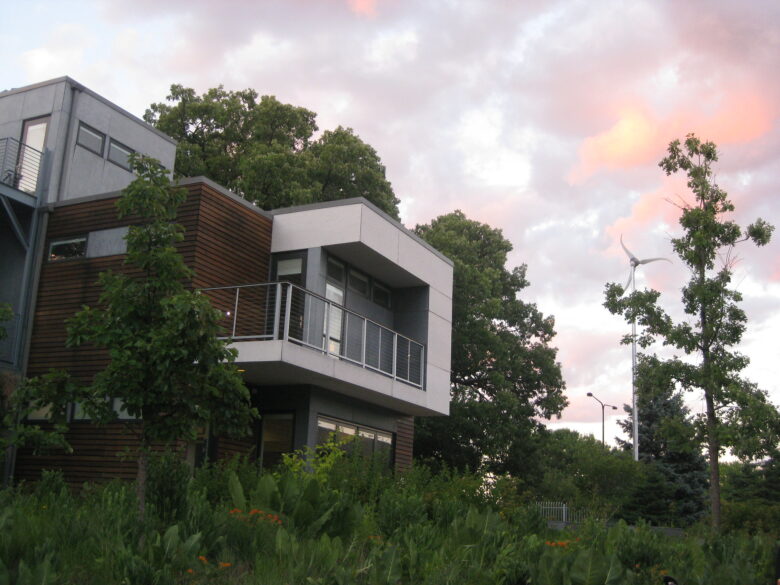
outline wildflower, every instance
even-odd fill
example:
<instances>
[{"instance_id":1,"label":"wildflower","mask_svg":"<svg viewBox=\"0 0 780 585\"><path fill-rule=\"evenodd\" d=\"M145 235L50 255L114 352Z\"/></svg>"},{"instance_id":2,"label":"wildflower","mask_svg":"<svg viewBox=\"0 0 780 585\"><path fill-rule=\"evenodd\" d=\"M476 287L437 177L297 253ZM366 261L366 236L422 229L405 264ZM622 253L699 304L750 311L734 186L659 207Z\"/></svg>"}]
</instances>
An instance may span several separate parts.
<instances>
[{"instance_id":1,"label":"wildflower","mask_svg":"<svg viewBox=\"0 0 780 585\"><path fill-rule=\"evenodd\" d=\"M250 515L261 515L265 513L261 510L257 509L253 509L250 511Z\"/></svg>"},{"instance_id":2,"label":"wildflower","mask_svg":"<svg viewBox=\"0 0 780 585\"><path fill-rule=\"evenodd\" d=\"M219 562L219 567L222 568L227 568L232 566L232 563L226 562Z\"/></svg>"},{"instance_id":3,"label":"wildflower","mask_svg":"<svg viewBox=\"0 0 780 585\"><path fill-rule=\"evenodd\" d=\"M229 511L230 516L231 515L239 515L243 513L241 509L235 508Z\"/></svg>"},{"instance_id":4,"label":"wildflower","mask_svg":"<svg viewBox=\"0 0 780 585\"><path fill-rule=\"evenodd\" d=\"M191 568L189 568L185 571L189 574L194 574L194 570Z\"/></svg>"},{"instance_id":5,"label":"wildflower","mask_svg":"<svg viewBox=\"0 0 780 585\"><path fill-rule=\"evenodd\" d=\"M208 564L209 561L208 560L205 556L201 555L199 555L198 558L202 563L207 564Z\"/></svg>"}]
</instances>

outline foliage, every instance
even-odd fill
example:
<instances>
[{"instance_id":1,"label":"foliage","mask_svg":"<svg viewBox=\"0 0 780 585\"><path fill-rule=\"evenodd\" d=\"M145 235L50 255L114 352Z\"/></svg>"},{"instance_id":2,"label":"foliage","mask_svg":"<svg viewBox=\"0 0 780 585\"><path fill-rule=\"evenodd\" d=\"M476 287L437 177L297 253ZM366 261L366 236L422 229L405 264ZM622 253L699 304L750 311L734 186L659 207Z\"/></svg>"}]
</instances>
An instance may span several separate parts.
<instances>
[{"instance_id":1,"label":"foliage","mask_svg":"<svg viewBox=\"0 0 780 585\"><path fill-rule=\"evenodd\" d=\"M588 508L593 513L603 518L611 517L620 510L642 480L642 468L625 452L605 446L591 436L584 436L567 428L546 433L540 453L541 466L543 471L541 480L535 490L536 499L562 501L578 508Z\"/></svg>"},{"instance_id":2,"label":"foliage","mask_svg":"<svg viewBox=\"0 0 780 585\"><path fill-rule=\"evenodd\" d=\"M259 96L254 90L226 91L221 87L213 88L199 96L190 88L173 84L166 103L155 103L147 110L144 119L178 141L175 171L184 176L206 175L265 209L363 196L394 218L398 220L398 200L385 176L385 170L375 150L359 138L351 129L340 127L324 132L315 140L316 114L304 108L281 103L274 96Z\"/></svg>"},{"instance_id":3,"label":"foliage","mask_svg":"<svg viewBox=\"0 0 780 585\"><path fill-rule=\"evenodd\" d=\"M329 476L322 485L313 475L283 469L274 474L257 474L228 463L232 471L220 474L222 495L213 504L203 497L200 469L186 490L185 510L182 518L164 527L140 523L134 512L136 495L130 484L117 482L102 486L89 486L78 495L68 490L58 474L50 474L33 490L0 490L0 582L105 584L136 583L177 584L214 583L279 585L289 583L371 585L464 583L505 585L527 583L566 585L598 584L657 585L668 573L686 585L764 585L771 575L774 539L766 535L668 536L641 523L633 528L622 523L609 527L592 521L575 531L550 531L536 522L523 522L523 506L513 510L502 506L482 487L485 478L448 472L439 474L420 466L402 477L386 478L377 506L361 504L332 486L340 481ZM217 477L211 473L207 482L217 489ZM338 476L337 465L329 473Z\"/></svg>"},{"instance_id":4,"label":"foliage","mask_svg":"<svg viewBox=\"0 0 780 585\"><path fill-rule=\"evenodd\" d=\"M698 438L707 445L710 473L710 498L712 526L717 529L720 520L719 459L721 449L729 446L740 456L756 456L777 443L780 432L780 418L764 392L740 377L749 359L730 348L739 344L746 326L747 317L738 305L742 297L732 286L732 249L738 243L749 239L759 247L769 242L773 228L760 218L743 230L728 217L735 209L726 194L716 183L712 166L718 159L716 146L689 134L682 145L678 139L670 143L667 156L659 164L667 174L685 172L695 201L683 204L680 223L684 233L671 241L674 251L691 271L692 278L682 290L683 309L691 319L677 323L658 305L658 291L637 291L625 298L622 286L612 283L607 285L605 306L614 314L619 314L645 328L637 341L645 348L657 336L666 344L688 355L697 355L697 363L676 358L669 362L674 381L687 391L703 391L706 404L706 416L698 424ZM724 262L717 267L719 257Z\"/></svg>"},{"instance_id":5,"label":"foliage","mask_svg":"<svg viewBox=\"0 0 780 585\"><path fill-rule=\"evenodd\" d=\"M96 376L89 388L95 399L84 405L91 419L101 422L113 419L116 415L107 405L111 397L119 399L127 413L144 421L140 426L139 482L141 515L144 509L146 463L150 446L155 442L169 443L176 440L195 440L199 432L207 428L216 434L245 435L254 412L250 405L249 394L234 363L235 352L218 339L220 315L200 293L185 288L191 272L174 246L183 238L183 228L174 222L177 208L185 196L182 191L171 189L166 172L156 161L143 157L132 157L132 165L138 176L124 191L117 204L120 217L140 218L142 224L129 226L126 265L133 270L122 273L102 272L99 279L102 290L98 307L85 307L68 322L68 345L75 346L90 344L108 349L112 361Z\"/></svg>"},{"instance_id":6,"label":"foliage","mask_svg":"<svg viewBox=\"0 0 780 585\"><path fill-rule=\"evenodd\" d=\"M639 446L640 460L645 466L643 479L632 499L622 511L623 517L632 521L641 518L653 524L667 526L683 526L698 521L704 513L706 505L707 477L707 466L694 435L695 429L689 410L684 404L682 394L675 389L673 364L662 361L655 357L640 354L637 365L637 399L640 415L639 424ZM631 438L633 421L631 407L625 406L628 417L619 423L626 435ZM631 442L618 440L623 449L630 451L632 447Z\"/></svg>"},{"instance_id":7,"label":"foliage","mask_svg":"<svg viewBox=\"0 0 780 585\"><path fill-rule=\"evenodd\" d=\"M80 403L95 411L105 408L104 401L96 398L73 380L65 371L53 370L48 373L35 378L24 380L10 395L0 397L0 422L2 430L0 437L0 448L3 452L10 447L18 448L23 446L30 447L37 453L55 448L72 450L65 439L65 433L68 428L68 408L71 403ZM35 412L46 413L47 419L44 425L26 420Z\"/></svg>"},{"instance_id":8,"label":"foliage","mask_svg":"<svg viewBox=\"0 0 780 585\"><path fill-rule=\"evenodd\" d=\"M522 301L517 297L528 284L525 265L510 270L506 268L507 256L512 247L499 230L466 218L460 210L437 218L429 224L416 226L416 234L454 261L454 274L450 417L417 420L414 452L423 457L432 457L459 468L480 469L483 465L492 471L531 475L537 470L529 469L540 425L534 417L547 418L559 414L566 404L560 364L556 362L556 349L550 345L554 336L554 318L543 315L534 304Z\"/></svg>"}]
</instances>

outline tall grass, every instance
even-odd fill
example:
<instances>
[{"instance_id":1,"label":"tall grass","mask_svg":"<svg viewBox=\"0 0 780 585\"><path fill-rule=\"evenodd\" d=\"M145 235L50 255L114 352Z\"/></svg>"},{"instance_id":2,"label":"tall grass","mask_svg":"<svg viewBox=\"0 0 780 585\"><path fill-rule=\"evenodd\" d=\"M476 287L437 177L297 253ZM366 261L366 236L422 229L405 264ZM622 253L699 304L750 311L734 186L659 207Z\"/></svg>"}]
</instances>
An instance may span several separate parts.
<instances>
[{"instance_id":1,"label":"tall grass","mask_svg":"<svg viewBox=\"0 0 780 585\"><path fill-rule=\"evenodd\" d=\"M47 473L37 485L0 492L0 584L195 584L199 583L348 585L423 584L635 584L660 585L663 575L671 574L683 585L765 585L771 577L774 538L766 534L731 534L717 538L703 534L669 539L643 525L609 527L592 521L574 532L551 532L535 511L501 483L487 490L481 477L418 467L403 476L393 477L379 464L326 449L292 460L275 473L262 474L252 465L241 461L199 470L189 479L176 459L160 459L150 477L152 510L144 526L137 521L134 487L126 482L87 487L73 494L56 473Z\"/></svg>"}]
</instances>

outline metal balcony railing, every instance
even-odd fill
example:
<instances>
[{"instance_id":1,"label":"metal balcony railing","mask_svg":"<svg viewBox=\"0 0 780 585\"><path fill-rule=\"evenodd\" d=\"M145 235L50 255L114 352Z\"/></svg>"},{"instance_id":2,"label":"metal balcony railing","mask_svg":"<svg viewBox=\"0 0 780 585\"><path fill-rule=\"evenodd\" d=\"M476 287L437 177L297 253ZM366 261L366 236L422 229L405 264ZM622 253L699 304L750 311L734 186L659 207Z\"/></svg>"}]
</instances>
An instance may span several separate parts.
<instances>
[{"instance_id":1,"label":"metal balcony railing","mask_svg":"<svg viewBox=\"0 0 780 585\"><path fill-rule=\"evenodd\" d=\"M39 180L43 153L12 138L1 138L0 143L0 182L31 195L35 195Z\"/></svg>"},{"instance_id":2,"label":"metal balcony railing","mask_svg":"<svg viewBox=\"0 0 780 585\"><path fill-rule=\"evenodd\" d=\"M222 325L229 334L227 338L237 341L246 340L281 340L288 341L378 372L423 390L423 378L425 350L423 345L343 306L289 282L270 283L200 289L210 297L213 306L224 314Z\"/></svg>"}]
</instances>

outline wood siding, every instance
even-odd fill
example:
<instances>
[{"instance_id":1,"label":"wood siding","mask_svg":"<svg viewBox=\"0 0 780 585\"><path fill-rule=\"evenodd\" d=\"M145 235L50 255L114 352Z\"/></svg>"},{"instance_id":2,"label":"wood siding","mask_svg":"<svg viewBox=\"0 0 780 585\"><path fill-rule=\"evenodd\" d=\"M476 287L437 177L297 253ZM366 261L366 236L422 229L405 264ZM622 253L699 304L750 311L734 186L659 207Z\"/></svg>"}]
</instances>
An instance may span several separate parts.
<instances>
[{"instance_id":1,"label":"wood siding","mask_svg":"<svg viewBox=\"0 0 780 585\"><path fill-rule=\"evenodd\" d=\"M267 281L270 261L271 219L203 183L187 185L187 199L179 208L177 220L185 228L184 239L177 247L186 262L195 272L192 284L197 288L263 282ZM108 364L107 352L91 347L65 348L66 330L65 322L84 305L96 306L101 289L96 285L100 272L110 269L126 273L123 255L95 258L83 258L43 263L38 290L27 375L36 376L54 368L66 369L83 383L87 383ZM56 452L46 456L33 456L30 451L20 450L15 473L18 479L35 480L40 476L41 469L54 467L62 470L69 482L135 477L136 460L122 455L138 443L123 422L100 427L86 423L74 423L67 436L74 453ZM45 244L47 252L51 239L85 235L90 232L124 226L133 223L134 218L118 219L115 204L118 197L109 197L55 207L50 216ZM252 442L230 441L225 445L225 456L247 450Z\"/></svg>"},{"instance_id":2,"label":"wood siding","mask_svg":"<svg viewBox=\"0 0 780 585\"><path fill-rule=\"evenodd\" d=\"M395 444L395 471L398 473L409 471L412 467L413 453L414 427L414 417L409 416L399 417L397 421Z\"/></svg>"}]
</instances>

